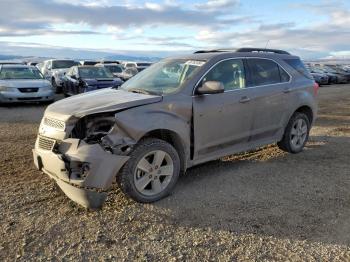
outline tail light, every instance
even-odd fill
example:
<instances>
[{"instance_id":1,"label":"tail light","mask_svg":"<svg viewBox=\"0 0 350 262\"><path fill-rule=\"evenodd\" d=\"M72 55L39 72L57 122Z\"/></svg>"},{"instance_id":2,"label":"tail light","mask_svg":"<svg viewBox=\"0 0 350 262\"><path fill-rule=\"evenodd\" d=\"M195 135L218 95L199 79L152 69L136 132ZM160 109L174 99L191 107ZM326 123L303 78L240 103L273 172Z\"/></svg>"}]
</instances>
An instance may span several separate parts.
<instances>
[{"instance_id":1,"label":"tail light","mask_svg":"<svg viewBox=\"0 0 350 262\"><path fill-rule=\"evenodd\" d=\"M319 84L315 82L314 83L314 84L313 88L314 92L315 97L318 93L319 88Z\"/></svg>"}]
</instances>

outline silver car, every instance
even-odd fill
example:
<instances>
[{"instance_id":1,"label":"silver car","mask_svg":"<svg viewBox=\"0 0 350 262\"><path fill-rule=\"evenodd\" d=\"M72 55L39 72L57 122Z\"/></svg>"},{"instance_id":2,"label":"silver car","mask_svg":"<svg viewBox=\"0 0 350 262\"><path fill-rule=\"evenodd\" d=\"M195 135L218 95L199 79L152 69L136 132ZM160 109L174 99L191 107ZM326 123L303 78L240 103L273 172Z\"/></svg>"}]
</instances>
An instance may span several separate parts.
<instances>
[{"instance_id":1,"label":"silver car","mask_svg":"<svg viewBox=\"0 0 350 262\"><path fill-rule=\"evenodd\" d=\"M50 82L46 80L37 68L33 66L21 65L0 65L0 103L7 103L28 101L39 102L46 102L54 100L54 94L53 89Z\"/></svg>"},{"instance_id":2,"label":"silver car","mask_svg":"<svg viewBox=\"0 0 350 262\"><path fill-rule=\"evenodd\" d=\"M269 144L276 143L282 150L292 153L298 153L302 151L308 139L310 130L317 114L317 93L319 88L299 58L281 50L245 48L234 51L224 50L199 51L194 54L162 60L141 72L117 89L108 88L61 100L48 107L41 123L33 154L36 167L47 174L56 181L65 194L78 203L89 208L96 208L102 205L113 182L117 182L121 190L134 200L144 203L156 201L170 194L173 190L180 173L184 173L190 167L236 153L248 151Z\"/></svg>"}]
</instances>

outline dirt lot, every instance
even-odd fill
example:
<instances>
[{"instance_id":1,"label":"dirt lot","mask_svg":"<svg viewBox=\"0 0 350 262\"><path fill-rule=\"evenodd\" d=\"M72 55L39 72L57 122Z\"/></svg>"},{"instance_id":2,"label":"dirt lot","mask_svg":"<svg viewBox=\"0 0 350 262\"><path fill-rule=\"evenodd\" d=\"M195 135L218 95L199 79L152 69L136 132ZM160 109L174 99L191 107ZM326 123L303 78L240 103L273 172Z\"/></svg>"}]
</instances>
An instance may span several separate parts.
<instances>
[{"instance_id":1,"label":"dirt lot","mask_svg":"<svg viewBox=\"0 0 350 262\"><path fill-rule=\"evenodd\" d=\"M31 153L39 123L45 106L35 105L23 105L0 108L0 257L0 261L57 260L136 260L150 261L163 260L167 261L198 260L248 260L252 261L291 260L324 260L350 260L350 85L321 87L319 117L312 131L311 140L303 153L296 155L285 154L273 145L258 151L211 162L189 170L185 176L181 177L173 195L155 204L142 205L127 199L117 188L109 195L107 203L100 212L88 211L74 204L55 188L49 178L34 169Z\"/></svg>"}]
</instances>

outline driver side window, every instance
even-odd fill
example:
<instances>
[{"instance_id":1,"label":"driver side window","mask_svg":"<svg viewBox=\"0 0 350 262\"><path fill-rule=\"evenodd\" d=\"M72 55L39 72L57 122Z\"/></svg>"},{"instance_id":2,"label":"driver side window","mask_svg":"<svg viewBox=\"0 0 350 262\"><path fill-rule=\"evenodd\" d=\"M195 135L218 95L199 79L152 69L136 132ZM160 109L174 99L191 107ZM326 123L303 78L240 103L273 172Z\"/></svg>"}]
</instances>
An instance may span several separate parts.
<instances>
[{"instance_id":1,"label":"driver side window","mask_svg":"<svg viewBox=\"0 0 350 262\"><path fill-rule=\"evenodd\" d=\"M240 89L242 89L246 87L245 73L243 61L240 59L231 59L223 61L218 64L208 72L206 76L203 78L202 83L209 81L215 81L222 82L224 86L225 91Z\"/></svg>"}]
</instances>

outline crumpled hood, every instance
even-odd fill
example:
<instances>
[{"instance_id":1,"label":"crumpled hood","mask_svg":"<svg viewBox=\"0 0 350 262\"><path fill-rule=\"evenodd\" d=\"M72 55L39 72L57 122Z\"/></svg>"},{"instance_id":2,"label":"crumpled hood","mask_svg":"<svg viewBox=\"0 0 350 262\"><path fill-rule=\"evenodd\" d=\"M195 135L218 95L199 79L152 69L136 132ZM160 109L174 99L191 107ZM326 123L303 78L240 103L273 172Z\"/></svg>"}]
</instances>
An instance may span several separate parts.
<instances>
[{"instance_id":1,"label":"crumpled hood","mask_svg":"<svg viewBox=\"0 0 350 262\"><path fill-rule=\"evenodd\" d=\"M26 87L31 88L33 87L38 88L51 86L50 82L48 80L44 79L22 79L24 80L17 79L9 80L11 79L7 80L0 80L0 85L3 86L17 88L22 88Z\"/></svg>"},{"instance_id":2,"label":"crumpled hood","mask_svg":"<svg viewBox=\"0 0 350 262\"><path fill-rule=\"evenodd\" d=\"M162 96L155 96L135 93L109 88L99 90L70 97L56 102L47 107L45 114L59 120L66 121L72 116L79 117L96 113L110 112L142 105L159 102L162 100Z\"/></svg>"}]
</instances>

